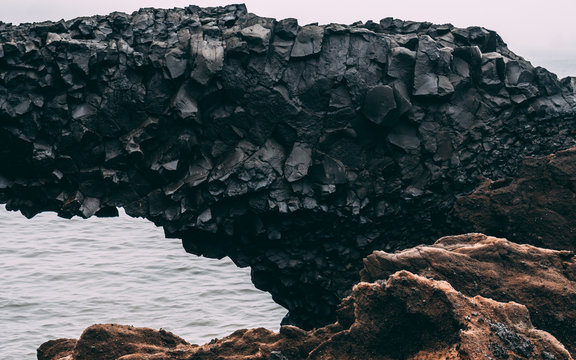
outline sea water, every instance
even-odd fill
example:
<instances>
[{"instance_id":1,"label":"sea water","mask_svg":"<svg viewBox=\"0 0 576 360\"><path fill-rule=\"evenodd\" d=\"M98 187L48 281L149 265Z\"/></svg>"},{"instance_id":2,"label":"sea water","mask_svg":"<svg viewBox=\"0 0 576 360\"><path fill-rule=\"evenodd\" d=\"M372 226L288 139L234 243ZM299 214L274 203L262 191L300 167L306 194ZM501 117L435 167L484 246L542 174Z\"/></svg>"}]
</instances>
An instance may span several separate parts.
<instances>
[{"instance_id":1,"label":"sea water","mask_svg":"<svg viewBox=\"0 0 576 360\"><path fill-rule=\"evenodd\" d=\"M269 294L255 289L250 280L250 270L237 268L229 259L215 260L187 254L178 239L166 239L161 228L157 228L148 220L131 218L124 214L116 218L62 219L51 213L42 213L31 219L27 219L19 213L5 211L5 206L0 206L0 360L36 359L36 347L49 340L60 338L78 338L86 327L98 323L113 323L169 330L190 342L201 344L227 335L239 328L264 327L277 330L286 310L274 303Z\"/></svg>"}]
</instances>

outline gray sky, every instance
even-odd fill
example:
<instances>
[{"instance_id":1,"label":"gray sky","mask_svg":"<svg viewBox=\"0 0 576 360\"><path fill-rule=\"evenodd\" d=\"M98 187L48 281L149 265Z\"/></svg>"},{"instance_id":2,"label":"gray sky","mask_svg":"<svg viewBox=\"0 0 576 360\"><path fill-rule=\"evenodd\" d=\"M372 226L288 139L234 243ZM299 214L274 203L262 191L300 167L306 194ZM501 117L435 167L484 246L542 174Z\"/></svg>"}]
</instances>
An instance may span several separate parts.
<instances>
[{"instance_id":1,"label":"gray sky","mask_svg":"<svg viewBox=\"0 0 576 360\"><path fill-rule=\"evenodd\" d=\"M244 0L249 11L261 16L274 17L278 19L296 17L302 25L313 22L326 23L335 22L348 24L356 21L377 20L390 16L406 20L429 21L436 23L451 23L460 27L479 25L497 31L513 51L531 61L535 65L544 66L562 76L569 75L564 73L567 68L576 69L576 28L574 18L576 11L576 2L572 0L523 1L511 0L481 0L477 1L453 0L357 0L353 1L303 0ZM16 23L49 20L69 19L80 16L109 13L116 10L129 13L141 7L184 7L192 3L201 6L225 5L235 2L230 0L106 0L84 1L44 0L0 0L0 21Z\"/></svg>"}]
</instances>

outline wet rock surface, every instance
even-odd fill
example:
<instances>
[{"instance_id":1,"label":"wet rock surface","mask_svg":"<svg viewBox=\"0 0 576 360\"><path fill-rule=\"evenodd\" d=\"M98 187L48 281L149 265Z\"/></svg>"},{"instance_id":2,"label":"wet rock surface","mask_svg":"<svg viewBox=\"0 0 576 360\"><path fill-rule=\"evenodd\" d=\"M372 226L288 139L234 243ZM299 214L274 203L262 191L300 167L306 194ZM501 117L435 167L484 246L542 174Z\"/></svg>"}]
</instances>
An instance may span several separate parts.
<instances>
[{"instance_id":1,"label":"wet rock surface","mask_svg":"<svg viewBox=\"0 0 576 360\"><path fill-rule=\"evenodd\" d=\"M513 302L503 303L478 296L468 297L453 289L447 282L432 280L404 271L391 275L388 279L374 283L360 283L354 287L352 294L342 302L337 323L310 332L284 325L278 333L263 329L240 330L222 339L200 346L188 344L168 332L114 325L95 325L86 330L75 346L63 351L61 356L39 357L39 360L61 360L71 352L69 360L136 359L238 359L264 360L377 359L540 359L573 359L562 344L551 335L532 326L528 310L522 305ZM47 343L42 347L48 351L51 345Z\"/></svg>"},{"instance_id":2,"label":"wet rock surface","mask_svg":"<svg viewBox=\"0 0 576 360\"><path fill-rule=\"evenodd\" d=\"M390 19L351 25L299 26L294 19L277 20L249 14L243 4L217 8L143 9L132 14L117 13L58 22L19 25L0 24L0 202L30 218L41 211L54 211L63 217L114 216L119 206L133 217L144 217L163 227L168 237L182 238L186 251L214 258L229 256L239 266L251 266L253 283L291 311L286 321L308 329L335 321L335 308L357 280L362 258L376 249L397 249L430 242L443 235L463 232L450 217L457 196L473 191L479 184L478 176L495 179L513 176L525 156L550 154L576 145L573 136L575 117L574 79L557 80L556 76L510 52L498 34L480 27L460 28Z\"/></svg>"},{"instance_id":3,"label":"wet rock surface","mask_svg":"<svg viewBox=\"0 0 576 360\"><path fill-rule=\"evenodd\" d=\"M449 282L454 288L467 296L481 296L504 302L513 301L524 305L529 309L534 326L550 333L563 343L572 354L576 354L576 338L573 333L576 328L576 259L573 252L544 249L525 244L517 244L504 239L492 237L481 234L468 234L441 238L432 245L424 245L394 253L376 251L364 260L365 264L361 277L363 281L374 281L387 278L399 270L406 270L425 277ZM494 330L500 337L509 338L505 331L495 326Z\"/></svg>"}]
</instances>

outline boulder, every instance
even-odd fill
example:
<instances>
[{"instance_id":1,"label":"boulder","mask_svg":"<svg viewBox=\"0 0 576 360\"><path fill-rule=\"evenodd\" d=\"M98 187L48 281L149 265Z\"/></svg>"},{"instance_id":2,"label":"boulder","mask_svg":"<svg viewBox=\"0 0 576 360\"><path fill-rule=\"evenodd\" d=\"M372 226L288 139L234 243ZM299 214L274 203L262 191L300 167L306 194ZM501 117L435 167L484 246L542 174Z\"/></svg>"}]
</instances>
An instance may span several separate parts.
<instances>
[{"instance_id":1,"label":"boulder","mask_svg":"<svg viewBox=\"0 0 576 360\"><path fill-rule=\"evenodd\" d=\"M62 339L45 343L38 350L38 360L125 360L142 358L165 359L187 359L186 355L189 355L194 347L179 337L167 331L112 324L97 324L87 328L78 340Z\"/></svg>"},{"instance_id":2,"label":"boulder","mask_svg":"<svg viewBox=\"0 0 576 360\"><path fill-rule=\"evenodd\" d=\"M406 270L425 277L449 282L453 288L467 296L481 296L503 302L513 302L525 305L536 327L550 333L563 343L572 354L576 353L576 340L572 332L576 325L576 259L573 252L552 250L514 243L504 239L475 233L441 238L432 245L423 245L395 253L376 251L365 259L361 277L363 281L375 281L379 279L386 279L397 271Z\"/></svg>"},{"instance_id":3,"label":"boulder","mask_svg":"<svg viewBox=\"0 0 576 360\"><path fill-rule=\"evenodd\" d=\"M357 359L361 358L380 359L444 359L527 358L536 357L562 359L572 359L561 343L548 333L535 329L530 321L530 315L525 306L512 302L504 303L480 296L468 297L454 289L448 282L433 280L404 271L399 271L376 283L362 282L355 286L352 295L344 300L340 310L340 322L349 326L348 330L340 332L314 350L308 359Z\"/></svg>"},{"instance_id":4,"label":"boulder","mask_svg":"<svg viewBox=\"0 0 576 360\"><path fill-rule=\"evenodd\" d=\"M78 341L75 339L59 339L55 340L51 340L44 343L37 349L37 360L59 360L68 358L69 360L73 355L74 350Z\"/></svg>"}]
</instances>

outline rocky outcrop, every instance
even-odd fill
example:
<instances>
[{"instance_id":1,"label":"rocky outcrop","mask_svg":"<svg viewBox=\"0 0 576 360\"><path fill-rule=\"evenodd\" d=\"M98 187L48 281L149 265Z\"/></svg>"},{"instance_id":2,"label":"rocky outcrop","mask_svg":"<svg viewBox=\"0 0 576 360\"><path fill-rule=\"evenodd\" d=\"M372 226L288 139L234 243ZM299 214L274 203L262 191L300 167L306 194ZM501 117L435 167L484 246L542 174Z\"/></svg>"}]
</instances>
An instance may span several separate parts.
<instances>
[{"instance_id":1,"label":"rocky outcrop","mask_svg":"<svg viewBox=\"0 0 576 360\"><path fill-rule=\"evenodd\" d=\"M239 266L251 266L254 285L272 293L274 300L290 310L289 322L308 329L335 321L335 307L357 281L362 258L374 250L405 248L460 231L450 217L457 196L471 191L479 185L478 176L496 179L512 176L525 156L550 154L576 145L572 132L576 118L573 79L560 80L509 51L498 34L480 27L460 28L390 19L347 26L335 24L299 26L294 19L277 20L250 15L242 4L216 8L144 9L129 15L121 13L62 21L20 25L0 24L0 202L30 217L41 211L54 211L64 217L114 216L119 206L133 217L144 217L163 227L168 237L182 238L186 251L214 258L228 256Z\"/></svg>"},{"instance_id":2,"label":"rocky outcrop","mask_svg":"<svg viewBox=\"0 0 576 360\"><path fill-rule=\"evenodd\" d=\"M442 238L430 246L424 245L395 253L376 251L365 259L365 266L361 276L363 281L374 281L387 278L399 270L406 270L425 277L449 282L454 288L467 296L481 296L504 302L512 301L525 305L528 309L536 327L549 332L561 341L572 354L576 354L576 338L573 333L576 328L576 259L573 252L551 250L513 243L507 240L479 234L469 234Z\"/></svg>"},{"instance_id":3,"label":"rocky outcrop","mask_svg":"<svg viewBox=\"0 0 576 360\"><path fill-rule=\"evenodd\" d=\"M473 229L481 232L509 238L516 242L525 242L549 248L576 250L576 224L573 219L576 212L576 147L547 156L535 157L525 160L515 177L494 180L486 179L470 194L457 198L453 213L453 220L459 222L459 227L465 229Z\"/></svg>"},{"instance_id":4,"label":"rocky outcrop","mask_svg":"<svg viewBox=\"0 0 576 360\"><path fill-rule=\"evenodd\" d=\"M562 344L551 335L532 326L528 310L522 305L513 302L503 303L478 296L470 298L455 290L446 282L427 279L403 270L378 283L360 283L354 287L352 295L344 300L339 311L339 323L307 332L291 326L283 326L278 334L265 329L240 330L222 339L200 346L189 344L167 332L116 325L95 325L86 330L76 345L62 351L61 355L39 356L39 360L62 360L71 353L67 360L145 359L168 360L180 359L279 360L288 359L295 360L404 359L408 360L425 359L573 359ZM48 352L52 343L43 344L42 351Z\"/></svg>"},{"instance_id":5,"label":"rocky outcrop","mask_svg":"<svg viewBox=\"0 0 576 360\"><path fill-rule=\"evenodd\" d=\"M70 359L73 355L74 349L78 341L74 339L59 339L55 340L51 340L44 343L37 349L37 360L51 360Z\"/></svg>"},{"instance_id":6,"label":"rocky outcrop","mask_svg":"<svg viewBox=\"0 0 576 360\"><path fill-rule=\"evenodd\" d=\"M510 358L515 359L535 357L562 359L571 358L565 348L550 334L533 328L527 308L514 302L502 303L478 296L470 298L457 291L448 282L432 280L402 270L392 275L385 281L374 283L361 283L355 286L352 296L344 300L339 319L342 324L350 325L349 329L336 335L316 349L309 359L461 359Z\"/></svg>"},{"instance_id":7,"label":"rocky outcrop","mask_svg":"<svg viewBox=\"0 0 576 360\"><path fill-rule=\"evenodd\" d=\"M79 340L67 339L54 340L44 343L37 351L37 360L87 360L91 359L95 360L140 359L189 359L183 355L189 355L196 346L192 346L177 336L161 329L157 331L152 329L112 324L100 324L91 326L84 331Z\"/></svg>"}]
</instances>

